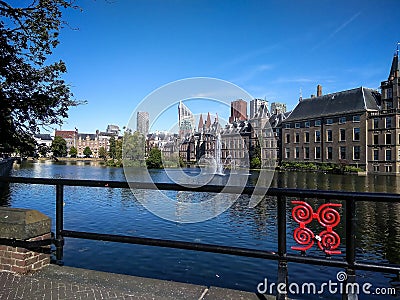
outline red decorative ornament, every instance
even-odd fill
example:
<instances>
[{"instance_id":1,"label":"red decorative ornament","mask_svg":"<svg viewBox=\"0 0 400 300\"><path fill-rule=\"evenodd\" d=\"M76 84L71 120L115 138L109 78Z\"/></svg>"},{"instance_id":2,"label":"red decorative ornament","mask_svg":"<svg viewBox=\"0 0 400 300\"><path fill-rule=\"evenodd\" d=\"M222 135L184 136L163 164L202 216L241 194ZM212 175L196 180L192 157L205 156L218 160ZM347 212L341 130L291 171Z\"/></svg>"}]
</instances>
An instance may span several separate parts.
<instances>
[{"instance_id":1,"label":"red decorative ornament","mask_svg":"<svg viewBox=\"0 0 400 300\"><path fill-rule=\"evenodd\" d=\"M332 229L340 223L340 214L334 207L341 207L341 204L331 203L327 203L320 206L316 212L314 212L312 207L306 202L296 200L291 202L296 205L292 210L292 216L295 221L299 223L299 227L295 229L293 234L294 240L301 246L292 246L291 249L304 252L312 247L316 241L319 248L327 254L331 255L334 254L340 254L341 250L336 250L340 244L340 236ZM307 224L311 223L315 218L325 229L316 236L313 231L306 227Z\"/></svg>"}]
</instances>

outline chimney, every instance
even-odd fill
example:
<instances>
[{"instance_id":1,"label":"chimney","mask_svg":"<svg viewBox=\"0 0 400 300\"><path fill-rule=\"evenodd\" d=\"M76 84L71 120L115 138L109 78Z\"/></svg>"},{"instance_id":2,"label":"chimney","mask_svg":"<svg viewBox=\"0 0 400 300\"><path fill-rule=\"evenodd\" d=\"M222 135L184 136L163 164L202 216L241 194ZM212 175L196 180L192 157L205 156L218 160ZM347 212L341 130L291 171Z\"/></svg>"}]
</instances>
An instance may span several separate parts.
<instances>
[{"instance_id":1,"label":"chimney","mask_svg":"<svg viewBox=\"0 0 400 300\"><path fill-rule=\"evenodd\" d=\"M322 87L323 86L319 85L317 87L317 97L323 96L322 95Z\"/></svg>"}]
</instances>

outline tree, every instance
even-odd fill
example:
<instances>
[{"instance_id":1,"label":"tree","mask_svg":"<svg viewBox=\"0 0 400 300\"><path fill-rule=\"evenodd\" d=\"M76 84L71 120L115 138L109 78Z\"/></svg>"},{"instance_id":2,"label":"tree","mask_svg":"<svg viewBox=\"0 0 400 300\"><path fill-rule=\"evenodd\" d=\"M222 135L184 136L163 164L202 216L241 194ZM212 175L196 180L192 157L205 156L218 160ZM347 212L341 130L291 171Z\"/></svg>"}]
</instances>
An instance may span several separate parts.
<instances>
[{"instance_id":1,"label":"tree","mask_svg":"<svg viewBox=\"0 0 400 300\"><path fill-rule=\"evenodd\" d=\"M55 136L51 146L51 151L53 152L53 156L56 157L65 157L67 154L67 148L65 139L60 136Z\"/></svg>"},{"instance_id":2,"label":"tree","mask_svg":"<svg viewBox=\"0 0 400 300\"><path fill-rule=\"evenodd\" d=\"M48 1L40 0L20 1L26 6L20 7L15 7L19 1L13 1L13 5L0 0L0 101L0 146L2 150L9 152L17 148L22 152L27 151L35 146L32 135L39 132L40 127L61 124L63 119L67 117L68 108L82 103L74 99L69 87L60 76L66 72L66 64L62 61L46 64L47 57L52 54L53 49L59 44L59 32L63 23L62 18L63 11L68 8L76 8L71 0L56 0Z\"/></svg>"},{"instance_id":3,"label":"tree","mask_svg":"<svg viewBox=\"0 0 400 300\"><path fill-rule=\"evenodd\" d=\"M109 141L109 154L110 158L115 159L116 157L116 142L114 136L112 136Z\"/></svg>"},{"instance_id":4,"label":"tree","mask_svg":"<svg viewBox=\"0 0 400 300\"><path fill-rule=\"evenodd\" d=\"M163 166L161 156L161 150L156 147L150 150L148 158L146 160L146 164L148 169L159 169L163 168Z\"/></svg>"},{"instance_id":5,"label":"tree","mask_svg":"<svg viewBox=\"0 0 400 300\"><path fill-rule=\"evenodd\" d=\"M107 151L104 147L100 147L99 150L98 154L100 158L101 158L105 160L107 159Z\"/></svg>"},{"instance_id":6,"label":"tree","mask_svg":"<svg viewBox=\"0 0 400 300\"><path fill-rule=\"evenodd\" d=\"M50 148L44 144L39 144L38 147L38 152L42 157L46 157L49 152L50 152Z\"/></svg>"},{"instance_id":7,"label":"tree","mask_svg":"<svg viewBox=\"0 0 400 300\"><path fill-rule=\"evenodd\" d=\"M69 154L71 157L76 158L78 153L78 152L76 148L77 147L72 146L70 149Z\"/></svg>"},{"instance_id":8,"label":"tree","mask_svg":"<svg viewBox=\"0 0 400 300\"><path fill-rule=\"evenodd\" d=\"M83 151L83 156L84 154L86 158L90 157L92 154L92 152L89 146L86 146L84 150Z\"/></svg>"}]
</instances>

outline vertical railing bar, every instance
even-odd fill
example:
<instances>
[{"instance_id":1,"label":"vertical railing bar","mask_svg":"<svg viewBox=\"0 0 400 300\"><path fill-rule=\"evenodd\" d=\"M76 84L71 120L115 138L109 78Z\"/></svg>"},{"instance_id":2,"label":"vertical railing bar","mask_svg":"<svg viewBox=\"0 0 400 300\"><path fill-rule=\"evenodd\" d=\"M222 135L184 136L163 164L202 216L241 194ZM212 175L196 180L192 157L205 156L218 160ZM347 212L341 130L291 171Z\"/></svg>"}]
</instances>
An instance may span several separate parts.
<instances>
[{"instance_id":1,"label":"vertical railing bar","mask_svg":"<svg viewBox=\"0 0 400 300\"><path fill-rule=\"evenodd\" d=\"M346 201L346 213L345 211L346 219L345 227L346 231L346 260L348 264L348 268L346 268L347 278L345 282L345 287L343 291L342 298L347 300L354 299L358 299L358 296L355 294L349 294L346 288L347 283L355 283L356 279L355 268L354 268L356 257L356 238L355 234L356 224L357 219L356 216L356 201L352 198Z\"/></svg>"},{"instance_id":2,"label":"vertical railing bar","mask_svg":"<svg viewBox=\"0 0 400 300\"><path fill-rule=\"evenodd\" d=\"M278 253L279 257L278 268L278 285L283 283L287 289L288 277L287 263L286 256L287 252L286 237L286 197L281 195L277 195L277 208L278 242ZM287 299L287 293L279 293L278 289L276 299L281 300Z\"/></svg>"},{"instance_id":3,"label":"vertical railing bar","mask_svg":"<svg viewBox=\"0 0 400 300\"><path fill-rule=\"evenodd\" d=\"M64 203L63 190L64 186L61 184L57 184L56 187L56 242L56 263L59 265L63 265L63 253L64 239L62 234L64 221L63 218L63 209Z\"/></svg>"}]
</instances>

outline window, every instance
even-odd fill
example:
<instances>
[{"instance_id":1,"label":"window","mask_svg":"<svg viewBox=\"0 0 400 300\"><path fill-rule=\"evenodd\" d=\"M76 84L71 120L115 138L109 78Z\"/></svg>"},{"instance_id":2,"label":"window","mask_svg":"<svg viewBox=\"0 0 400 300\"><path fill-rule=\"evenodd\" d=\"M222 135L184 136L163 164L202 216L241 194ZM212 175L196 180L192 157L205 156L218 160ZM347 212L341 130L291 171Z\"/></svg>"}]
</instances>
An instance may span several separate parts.
<instances>
[{"instance_id":1,"label":"window","mask_svg":"<svg viewBox=\"0 0 400 300\"><path fill-rule=\"evenodd\" d=\"M339 149L339 155L340 159L345 160L346 158L346 148L345 146L341 146Z\"/></svg>"},{"instance_id":2,"label":"window","mask_svg":"<svg viewBox=\"0 0 400 300\"><path fill-rule=\"evenodd\" d=\"M286 148L285 151L285 158L289 159L290 157L290 148Z\"/></svg>"},{"instance_id":3,"label":"window","mask_svg":"<svg viewBox=\"0 0 400 300\"><path fill-rule=\"evenodd\" d=\"M379 172L379 165L374 165L373 168L374 173L375 172Z\"/></svg>"},{"instance_id":4,"label":"window","mask_svg":"<svg viewBox=\"0 0 400 300\"><path fill-rule=\"evenodd\" d=\"M300 123L295 123L295 128L300 128Z\"/></svg>"},{"instance_id":5,"label":"window","mask_svg":"<svg viewBox=\"0 0 400 300\"><path fill-rule=\"evenodd\" d=\"M288 124L285 124L285 128L290 128L290 126L291 128L290 123L286 123Z\"/></svg>"},{"instance_id":6,"label":"window","mask_svg":"<svg viewBox=\"0 0 400 300\"><path fill-rule=\"evenodd\" d=\"M319 147L315 147L315 159L320 159L321 157L321 148Z\"/></svg>"},{"instance_id":7,"label":"window","mask_svg":"<svg viewBox=\"0 0 400 300\"><path fill-rule=\"evenodd\" d=\"M339 130L339 140L341 141L345 141L346 139L346 130L342 128Z\"/></svg>"},{"instance_id":8,"label":"window","mask_svg":"<svg viewBox=\"0 0 400 300\"><path fill-rule=\"evenodd\" d=\"M339 124L343 124L346 123L346 117L340 117L339 120Z\"/></svg>"},{"instance_id":9,"label":"window","mask_svg":"<svg viewBox=\"0 0 400 300\"><path fill-rule=\"evenodd\" d=\"M398 151L398 160L400 160L400 148Z\"/></svg>"},{"instance_id":10,"label":"window","mask_svg":"<svg viewBox=\"0 0 400 300\"><path fill-rule=\"evenodd\" d=\"M305 159L309 159L309 147L304 147L304 157Z\"/></svg>"},{"instance_id":11,"label":"window","mask_svg":"<svg viewBox=\"0 0 400 300\"><path fill-rule=\"evenodd\" d=\"M360 158L360 146L354 146L353 149L353 159L355 160L359 160Z\"/></svg>"},{"instance_id":12,"label":"window","mask_svg":"<svg viewBox=\"0 0 400 300\"><path fill-rule=\"evenodd\" d=\"M378 161L379 159L379 150L378 149L374 149L373 152L373 159L374 161Z\"/></svg>"},{"instance_id":13,"label":"window","mask_svg":"<svg viewBox=\"0 0 400 300\"><path fill-rule=\"evenodd\" d=\"M310 127L310 122L308 121L305 122L305 127L308 128Z\"/></svg>"},{"instance_id":14,"label":"window","mask_svg":"<svg viewBox=\"0 0 400 300\"><path fill-rule=\"evenodd\" d=\"M332 152L333 154L333 148L331 147L327 147L327 158L328 160L332 160L333 157Z\"/></svg>"},{"instance_id":15,"label":"window","mask_svg":"<svg viewBox=\"0 0 400 300\"><path fill-rule=\"evenodd\" d=\"M387 89L387 99L391 99L393 96L392 88L388 88L390 89Z\"/></svg>"},{"instance_id":16,"label":"window","mask_svg":"<svg viewBox=\"0 0 400 300\"><path fill-rule=\"evenodd\" d=\"M386 117L385 120L385 128L391 128L391 124L392 118L390 117Z\"/></svg>"},{"instance_id":17,"label":"window","mask_svg":"<svg viewBox=\"0 0 400 300\"><path fill-rule=\"evenodd\" d=\"M321 126L321 120L315 120L315 126Z\"/></svg>"},{"instance_id":18,"label":"window","mask_svg":"<svg viewBox=\"0 0 400 300\"><path fill-rule=\"evenodd\" d=\"M359 141L360 139L360 128L354 128L353 131L353 141Z\"/></svg>"},{"instance_id":19,"label":"window","mask_svg":"<svg viewBox=\"0 0 400 300\"><path fill-rule=\"evenodd\" d=\"M353 122L360 122L360 115L356 115L358 116L353 116Z\"/></svg>"},{"instance_id":20,"label":"window","mask_svg":"<svg viewBox=\"0 0 400 300\"><path fill-rule=\"evenodd\" d=\"M390 145L391 143L391 134L385 134L385 141L387 145Z\"/></svg>"},{"instance_id":21,"label":"window","mask_svg":"<svg viewBox=\"0 0 400 300\"><path fill-rule=\"evenodd\" d=\"M295 147L295 158L297 158L298 160L299 156L299 147Z\"/></svg>"},{"instance_id":22,"label":"window","mask_svg":"<svg viewBox=\"0 0 400 300\"><path fill-rule=\"evenodd\" d=\"M386 149L385 154L385 160L387 161L391 161L392 151L391 149Z\"/></svg>"},{"instance_id":23,"label":"window","mask_svg":"<svg viewBox=\"0 0 400 300\"><path fill-rule=\"evenodd\" d=\"M309 132L305 132L304 135L304 139L305 143L309 143Z\"/></svg>"},{"instance_id":24,"label":"window","mask_svg":"<svg viewBox=\"0 0 400 300\"><path fill-rule=\"evenodd\" d=\"M392 172L392 166L388 165L390 166L385 166L385 171L389 173L390 172Z\"/></svg>"},{"instance_id":25,"label":"window","mask_svg":"<svg viewBox=\"0 0 400 300\"><path fill-rule=\"evenodd\" d=\"M297 131L297 133L295 133L295 143L299 143L300 141L300 135Z\"/></svg>"},{"instance_id":26,"label":"window","mask_svg":"<svg viewBox=\"0 0 400 300\"><path fill-rule=\"evenodd\" d=\"M380 144L379 143L379 135L378 134L374 134L373 140L373 144L376 145Z\"/></svg>"},{"instance_id":27,"label":"window","mask_svg":"<svg viewBox=\"0 0 400 300\"><path fill-rule=\"evenodd\" d=\"M373 121L373 129L378 129L379 127L379 119L378 118L374 118Z\"/></svg>"},{"instance_id":28,"label":"window","mask_svg":"<svg viewBox=\"0 0 400 300\"><path fill-rule=\"evenodd\" d=\"M290 134L286 134L286 143L290 143Z\"/></svg>"},{"instance_id":29,"label":"window","mask_svg":"<svg viewBox=\"0 0 400 300\"><path fill-rule=\"evenodd\" d=\"M327 125L332 125L333 123L333 119L327 119L326 122Z\"/></svg>"},{"instance_id":30,"label":"window","mask_svg":"<svg viewBox=\"0 0 400 300\"><path fill-rule=\"evenodd\" d=\"M318 129L318 131L315 131L315 142L320 142L321 140L321 133Z\"/></svg>"},{"instance_id":31,"label":"window","mask_svg":"<svg viewBox=\"0 0 400 300\"><path fill-rule=\"evenodd\" d=\"M333 138L332 140L332 130L328 130L326 131L327 135L327 142L332 142Z\"/></svg>"}]
</instances>

